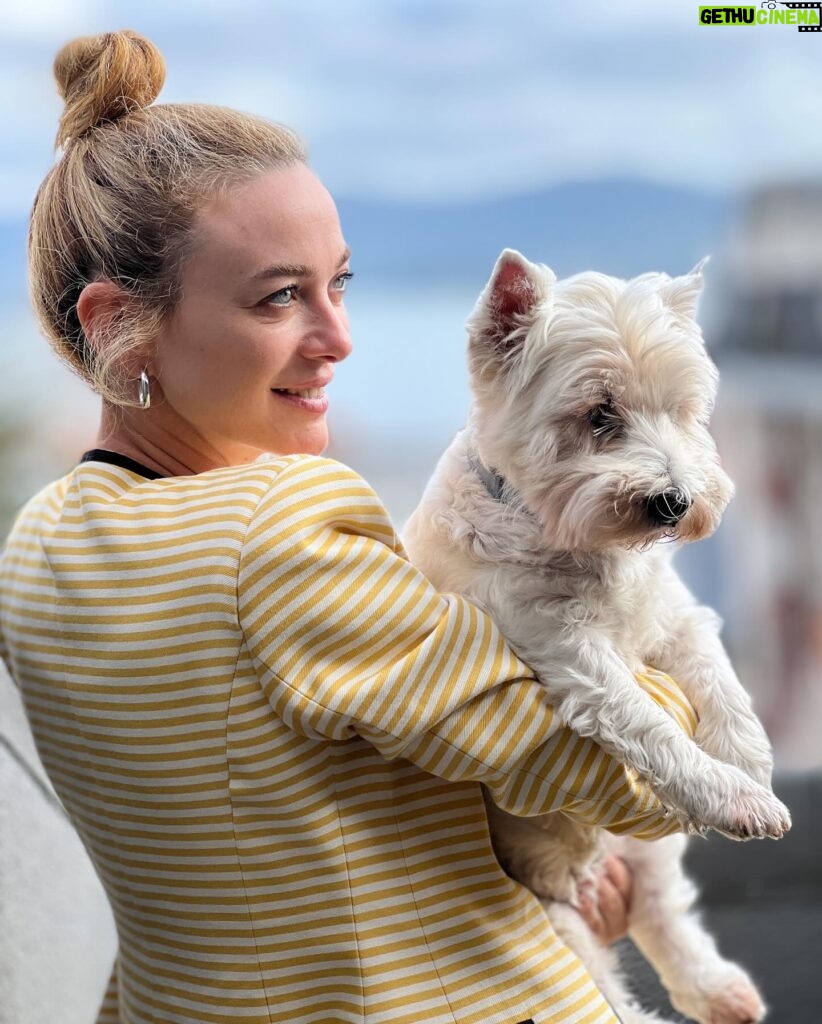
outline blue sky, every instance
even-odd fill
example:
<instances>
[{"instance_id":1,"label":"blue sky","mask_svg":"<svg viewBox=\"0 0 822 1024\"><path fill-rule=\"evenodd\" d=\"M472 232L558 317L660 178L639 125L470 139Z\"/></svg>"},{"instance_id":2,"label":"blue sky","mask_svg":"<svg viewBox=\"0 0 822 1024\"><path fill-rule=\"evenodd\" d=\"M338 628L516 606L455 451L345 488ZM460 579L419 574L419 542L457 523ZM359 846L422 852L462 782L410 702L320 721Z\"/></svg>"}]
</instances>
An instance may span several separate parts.
<instances>
[{"instance_id":1,"label":"blue sky","mask_svg":"<svg viewBox=\"0 0 822 1024\"><path fill-rule=\"evenodd\" d=\"M726 191L774 177L822 176L822 133L817 130L822 92L822 34L801 34L791 26L701 27L692 0L587 0L578 4L525 0L366 0L262 2L63 0L31 0L6 7L0 32L0 112L4 126L0 160L0 218L26 216L35 188L50 164L60 104L51 76L51 62L61 43L75 35L131 26L153 38L165 55L169 73L160 101L203 101L235 106L292 124L308 139L314 164L335 195L444 200L522 192L563 181L619 175Z\"/></svg>"},{"instance_id":2,"label":"blue sky","mask_svg":"<svg viewBox=\"0 0 822 1024\"><path fill-rule=\"evenodd\" d=\"M586 0L578 4L530 0L274 0L163 0L27 0L6 6L0 29L0 222L27 220L36 188L54 161L53 141L62 106L50 71L57 49L73 36L129 27L152 37L165 56L169 73L159 101L220 102L296 126L308 142L315 168L338 198L443 202L526 194L555 184L617 176L735 195L763 179L822 178L822 133L818 129L822 82L822 34L800 34L793 26L701 27L692 0ZM349 304L357 347L336 379L332 421L352 451L378 447L390 425L412 446L428 437L443 445L462 422L468 401L462 325L487 274L449 295L423 291L410 273L395 282L396 291L376 295L364 272L354 283ZM96 427L98 400L61 365L37 335L22 281L23 243L18 265L1 268L21 301L7 321L0 353L4 394L33 409L44 438L66 437L67 455ZM700 246L687 264L655 267L681 273L708 250ZM75 426L70 438L52 426L67 419Z\"/></svg>"}]
</instances>

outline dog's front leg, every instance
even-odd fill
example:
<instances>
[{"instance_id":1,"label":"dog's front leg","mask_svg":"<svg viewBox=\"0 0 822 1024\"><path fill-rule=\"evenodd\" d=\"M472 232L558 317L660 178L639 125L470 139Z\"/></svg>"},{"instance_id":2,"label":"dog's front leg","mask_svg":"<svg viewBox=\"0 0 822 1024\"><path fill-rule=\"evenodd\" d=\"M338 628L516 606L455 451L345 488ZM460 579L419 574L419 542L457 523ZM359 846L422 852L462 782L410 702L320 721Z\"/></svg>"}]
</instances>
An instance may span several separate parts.
<instances>
[{"instance_id":1,"label":"dog's front leg","mask_svg":"<svg viewBox=\"0 0 822 1024\"><path fill-rule=\"evenodd\" d=\"M630 865L634 880L630 917L630 936L657 972L668 991L673 1005L687 1017L703 1024L750 1024L764 1019L765 1006L751 978L741 967L721 956L712 937L692 908L698 891L685 873L682 860L685 846L684 836L671 836L649 843L630 838L608 836L609 847Z\"/></svg>"},{"instance_id":2,"label":"dog's front leg","mask_svg":"<svg viewBox=\"0 0 822 1024\"><path fill-rule=\"evenodd\" d=\"M720 638L721 620L713 610L699 605L681 580L669 569L662 583L659 607L664 610L668 640L652 657L654 666L668 673L675 679L694 707L699 717L695 740L700 747L721 761L737 766L764 786L770 787L773 762L771 746L761 722L754 712L751 699L738 679Z\"/></svg>"},{"instance_id":3,"label":"dog's front leg","mask_svg":"<svg viewBox=\"0 0 822 1024\"><path fill-rule=\"evenodd\" d=\"M790 827L790 815L778 799L736 767L717 761L689 739L666 713L641 688L608 641L593 626L566 626L550 645L533 643L533 637L546 635L543 630L527 630L532 641L518 644L517 651L548 689L559 716L577 733L594 738L608 753L646 778L663 803L677 812L689 828L710 827L734 838L779 837ZM522 619L507 632L524 635ZM509 624L502 622L504 633Z\"/></svg>"},{"instance_id":4,"label":"dog's front leg","mask_svg":"<svg viewBox=\"0 0 822 1024\"><path fill-rule=\"evenodd\" d=\"M567 903L544 901L542 902L551 925L559 937L582 961L600 991L622 1024L668 1024L668 1019L651 1012L646 1013L631 994L619 969L618 956L614 949L601 944L577 910Z\"/></svg>"}]
</instances>

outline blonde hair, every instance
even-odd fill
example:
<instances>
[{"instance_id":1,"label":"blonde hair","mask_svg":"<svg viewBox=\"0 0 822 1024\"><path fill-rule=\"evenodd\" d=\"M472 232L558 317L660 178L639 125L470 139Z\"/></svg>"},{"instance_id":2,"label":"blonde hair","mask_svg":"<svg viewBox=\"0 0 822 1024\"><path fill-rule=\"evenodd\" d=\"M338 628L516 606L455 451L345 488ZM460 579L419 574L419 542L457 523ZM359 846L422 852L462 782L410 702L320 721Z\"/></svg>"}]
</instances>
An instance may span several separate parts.
<instances>
[{"instance_id":1,"label":"blonde hair","mask_svg":"<svg viewBox=\"0 0 822 1024\"><path fill-rule=\"evenodd\" d=\"M39 187L31 214L28 243L30 292L39 323L56 354L113 406L138 405L136 384L125 369L131 355L151 353L153 337L179 301L181 268L193 245L193 221L201 204L266 171L307 161L304 144L291 129L242 112L210 104L153 104L165 80L165 62L155 45L135 31L126 30L70 40L57 54L53 72L65 104L55 143L64 152ZM77 301L85 285L106 278L128 292L128 300L90 345L78 318Z\"/></svg>"}]
</instances>

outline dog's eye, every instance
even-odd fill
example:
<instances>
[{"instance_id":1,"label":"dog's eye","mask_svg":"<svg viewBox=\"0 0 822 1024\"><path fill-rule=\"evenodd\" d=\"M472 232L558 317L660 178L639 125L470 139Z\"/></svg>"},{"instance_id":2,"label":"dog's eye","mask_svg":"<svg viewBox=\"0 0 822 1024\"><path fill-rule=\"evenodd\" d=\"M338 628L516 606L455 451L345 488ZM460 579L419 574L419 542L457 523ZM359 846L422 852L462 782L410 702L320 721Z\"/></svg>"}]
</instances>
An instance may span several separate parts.
<instances>
[{"instance_id":1,"label":"dog's eye","mask_svg":"<svg viewBox=\"0 0 822 1024\"><path fill-rule=\"evenodd\" d=\"M609 403L605 403L598 406L589 413L589 419L594 436L599 437L616 431L620 425L620 421L613 407Z\"/></svg>"}]
</instances>

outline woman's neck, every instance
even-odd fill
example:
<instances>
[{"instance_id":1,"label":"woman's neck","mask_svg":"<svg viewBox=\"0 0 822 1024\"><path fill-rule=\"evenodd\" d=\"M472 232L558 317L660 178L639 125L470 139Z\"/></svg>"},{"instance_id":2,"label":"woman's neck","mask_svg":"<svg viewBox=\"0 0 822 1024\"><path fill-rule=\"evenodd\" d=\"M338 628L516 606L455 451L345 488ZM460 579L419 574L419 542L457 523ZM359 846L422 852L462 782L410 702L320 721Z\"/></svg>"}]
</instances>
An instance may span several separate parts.
<instances>
[{"instance_id":1,"label":"woman's neck","mask_svg":"<svg viewBox=\"0 0 822 1024\"><path fill-rule=\"evenodd\" d=\"M93 447L118 452L129 457L164 476L180 476L191 475L230 465L243 465L253 462L263 451L250 446L229 444L219 449L198 435L190 425L183 423L163 405L152 406L147 409L115 406L104 400L98 431Z\"/></svg>"}]
</instances>

